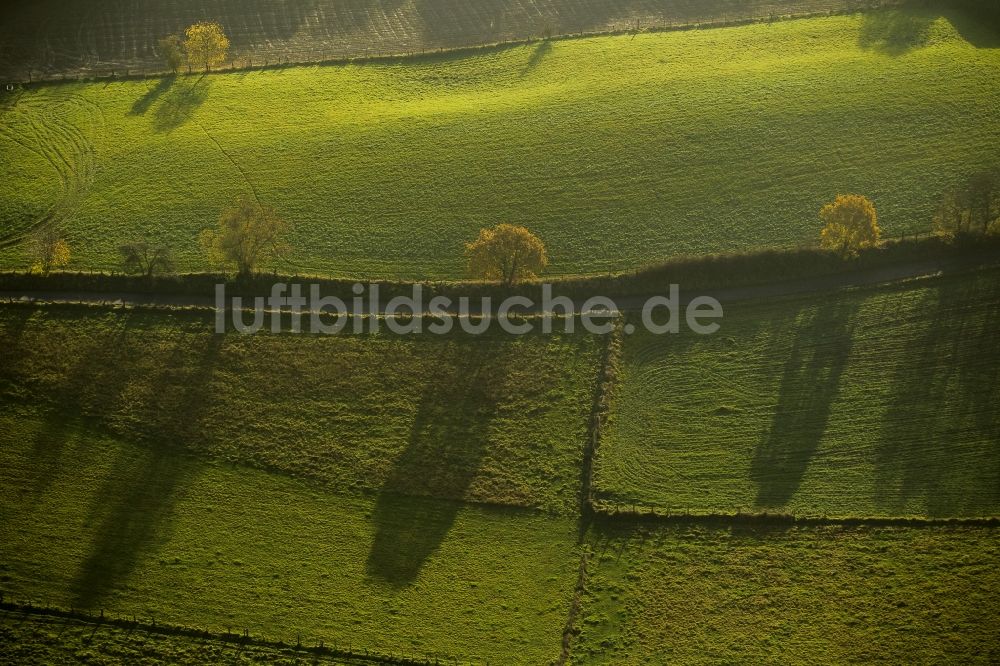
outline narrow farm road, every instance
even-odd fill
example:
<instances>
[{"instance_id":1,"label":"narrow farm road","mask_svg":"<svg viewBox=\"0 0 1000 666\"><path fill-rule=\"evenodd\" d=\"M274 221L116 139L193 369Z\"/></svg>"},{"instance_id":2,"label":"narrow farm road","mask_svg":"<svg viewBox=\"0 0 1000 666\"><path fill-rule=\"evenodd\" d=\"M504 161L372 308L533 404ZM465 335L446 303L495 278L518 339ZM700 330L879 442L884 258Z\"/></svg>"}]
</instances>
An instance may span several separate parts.
<instances>
[{"instance_id":1,"label":"narrow farm road","mask_svg":"<svg viewBox=\"0 0 1000 666\"><path fill-rule=\"evenodd\" d=\"M724 305L755 300L768 300L800 295L828 293L846 289L889 284L952 273L1000 266L1000 256L991 254L959 259L949 258L899 264L868 270L720 289L698 290L685 290L684 285L679 285L679 301L682 306L699 296L711 296ZM132 292L67 291L12 291L0 290L0 301L13 302L78 303L135 306L215 307L215 299L213 295L163 294ZM650 297L668 295L666 289L659 292L631 295L615 298L618 312L640 311ZM542 312L541 303L528 308L512 308L512 311L529 314ZM558 281L553 286L554 295L559 296ZM576 304L578 311L584 300L577 299ZM457 305L447 310L457 314ZM455 287L454 294L460 293L460 288Z\"/></svg>"}]
</instances>

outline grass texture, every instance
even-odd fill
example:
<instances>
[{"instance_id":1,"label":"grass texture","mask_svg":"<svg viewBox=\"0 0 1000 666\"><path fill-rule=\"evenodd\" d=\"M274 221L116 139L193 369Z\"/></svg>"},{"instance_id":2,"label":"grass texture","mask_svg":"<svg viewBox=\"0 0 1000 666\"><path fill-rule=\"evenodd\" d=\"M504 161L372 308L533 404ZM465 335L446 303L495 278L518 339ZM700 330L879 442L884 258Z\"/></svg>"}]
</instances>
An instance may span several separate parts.
<instances>
[{"instance_id":1,"label":"grass texture","mask_svg":"<svg viewBox=\"0 0 1000 666\"><path fill-rule=\"evenodd\" d=\"M68 664L98 663L110 666L129 666L136 663L153 664L175 664L180 666L266 664L277 666L297 666L301 664L322 664L328 666L352 666L363 662L352 662L266 647L133 630L106 624L98 625L63 618L27 615L18 612L0 611L0 661L25 666L60 666Z\"/></svg>"},{"instance_id":2,"label":"grass texture","mask_svg":"<svg viewBox=\"0 0 1000 666\"><path fill-rule=\"evenodd\" d=\"M464 275L463 247L483 226L506 222L528 225L547 245L553 274L595 273L627 268L676 256L817 242L820 206L844 191L871 196L887 234L926 230L941 191L997 157L1000 141L1000 51L991 28L954 12L905 11L810 19L729 28L538 42L528 46L387 62L108 82L43 85L5 96L0 113L0 268L25 267L30 263L19 241L38 223L63 223L73 251L72 268L106 269L118 266L117 244L141 236L173 246L181 270L210 269L196 238L239 193L252 193L293 223L292 252L275 270L354 277L452 278Z\"/></svg>"},{"instance_id":3,"label":"grass texture","mask_svg":"<svg viewBox=\"0 0 1000 666\"><path fill-rule=\"evenodd\" d=\"M941 277L894 287L728 307L719 332L708 336L685 333L658 337L643 333L625 338L620 385L616 389L613 413L597 455L595 485L599 499L695 513L788 512L801 515L959 517L1000 515L1000 353L995 336L1000 325L1000 271L990 269L975 273Z\"/></svg>"},{"instance_id":4,"label":"grass texture","mask_svg":"<svg viewBox=\"0 0 1000 666\"><path fill-rule=\"evenodd\" d=\"M314 479L333 491L346 494L389 492L537 508L566 515L577 511L583 450L602 340L588 336L487 334L415 335L214 334L212 314L155 312L101 308L7 306L0 309L0 398L5 406L36 405L47 411L45 429L38 434L42 457L58 457L74 427L85 423L123 437Z\"/></svg>"},{"instance_id":5,"label":"grass texture","mask_svg":"<svg viewBox=\"0 0 1000 666\"><path fill-rule=\"evenodd\" d=\"M850 529L841 527L788 529L708 529L678 527L652 532L592 533L592 557L580 633L573 648L575 664L718 663L816 663L989 663L999 656L994 638L1000 617L994 598L1000 582L1000 546L993 530L980 528L900 528Z\"/></svg>"},{"instance_id":6,"label":"grass texture","mask_svg":"<svg viewBox=\"0 0 1000 666\"><path fill-rule=\"evenodd\" d=\"M574 521L521 510L476 508L445 501L381 495L369 500L331 494L286 476L196 459L163 447L151 448L130 444L72 425L56 458L43 437L52 424L43 410L4 410L0 425L0 514L0 576L9 598L64 607L99 609L175 624L240 632L247 627L254 636L315 644L320 640L417 656L459 657L501 663L545 663L557 657L579 560Z\"/></svg>"},{"instance_id":7,"label":"grass texture","mask_svg":"<svg viewBox=\"0 0 1000 666\"><path fill-rule=\"evenodd\" d=\"M143 67L159 70L165 67L156 47L158 38L182 31L194 21L218 21L231 41L230 58L240 63L250 58L256 63L312 60L434 50L537 37L547 31L555 35L656 26L844 9L850 0L632 0L626 3L610 0L482 0L471 4L462 0L422 0L415 2L372 0L240 0L137 0L127 6L113 0L82 0L68 5L58 0L40 0L29 5L0 6L0 75L26 77L28 68L37 73L133 71Z\"/></svg>"}]
</instances>

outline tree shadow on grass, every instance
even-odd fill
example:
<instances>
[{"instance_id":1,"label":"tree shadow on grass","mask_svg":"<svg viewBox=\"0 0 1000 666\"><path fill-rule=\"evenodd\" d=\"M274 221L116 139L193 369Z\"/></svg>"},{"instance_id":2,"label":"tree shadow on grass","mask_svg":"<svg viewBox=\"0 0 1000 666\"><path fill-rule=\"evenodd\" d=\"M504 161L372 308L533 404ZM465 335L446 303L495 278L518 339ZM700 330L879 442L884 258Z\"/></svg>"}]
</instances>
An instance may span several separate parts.
<instances>
[{"instance_id":1,"label":"tree shadow on grass","mask_svg":"<svg viewBox=\"0 0 1000 666\"><path fill-rule=\"evenodd\" d=\"M165 93L171 88L177 79L176 75L171 75L160 78L155 86L151 88L141 97L134 102L129 112L129 115L144 115L155 102Z\"/></svg>"},{"instance_id":2,"label":"tree shadow on grass","mask_svg":"<svg viewBox=\"0 0 1000 666\"><path fill-rule=\"evenodd\" d=\"M192 83L186 81L170 88L162 94L160 101L154 112L152 125L154 130L159 133L167 133L187 123L193 116L198 107L202 105L207 98L210 86L210 80L202 74Z\"/></svg>"},{"instance_id":3,"label":"tree shadow on grass","mask_svg":"<svg viewBox=\"0 0 1000 666\"><path fill-rule=\"evenodd\" d=\"M756 507L762 509L777 509L785 506L798 489L808 466L817 450L827 426L833 402L837 395L842 374L847 366L852 346L852 320L857 307L852 299L825 301L797 327L794 341L784 368L780 384L778 401L770 429L758 446L751 467L751 478L757 485Z\"/></svg>"},{"instance_id":4,"label":"tree shadow on grass","mask_svg":"<svg viewBox=\"0 0 1000 666\"><path fill-rule=\"evenodd\" d=\"M439 362L440 373L427 382L412 425L408 446L396 460L377 498L372 518L376 531L366 567L368 576L400 588L413 582L427 558L438 548L450 529L462 505L460 501L476 475L489 443L490 424L496 413L505 378L505 363L493 349L471 353L467 349L451 348ZM401 492L417 496L404 498Z\"/></svg>"},{"instance_id":5,"label":"tree shadow on grass","mask_svg":"<svg viewBox=\"0 0 1000 666\"><path fill-rule=\"evenodd\" d=\"M875 450L877 503L898 513L908 510L917 499L926 515L937 517L997 515L1000 508L1000 324L1000 280L995 272L992 277L946 279L923 303L921 331L901 353L890 381L891 393Z\"/></svg>"},{"instance_id":6,"label":"tree shadow on grass","mask_svg":"<svg viewBox=\"0 0 1000 666\"><path fill-rule=\"evenodd\" d=\"M548 40L543 40L535 46L525 66L519 75L523 77L532 72L541 62L544 57L552 51L552 43Z\"/></svg>"},{"instance_id":7,"label":"tree shadow on grass","mask_svg":"<svg viewBox=\"0 0 1000 666\"><path fill-rule=\"evenodd\" d=\"M976 48L1000 48L1000 4L983 0L941 0L934 5L939 14L948 20L963 39Z\"/></svg>"},{"instance_id":8,"label":"tree shadow on grass","mask_svg":"<svg viewBox=\"0 0 1000 666\"><path fill-rule=\"evenodd\" d=\"M3 318L0 322L0 346L3 350L3 354L0 354L0 378L10 371L19 359L21 353L20 342L28 323L37 310L35 306L19 306L5 308Z\"/></svg>"},{"instance_id":9,"label":"tree shadow on grass","mask_svg":"<svg viewBox=\"0 0 1000 666\"><path fill-rule=\"evenodd\" d=\"M63 460L67 443L78 430L89 423L102 426L117 404L120 395L128 381L127 373L122 372L116 355L128 346L126 340L133 322L133 312L125 311L110 325L108 335L95 340L82 350L75 363L53 389L56 406L45 412L43 425L34 435L31 456L36 462L36 471L31 490L32 497L39 500L65 465Z\"/></svg>"},{"instance_id":10,"label":"tree shadow on grass","mask_svg":"<svg viewBox=\"0 0 1000 666\"><path fill-rule=\"evenodd\" d=\"M1000 48L1000 6L977 0L948 0L939 2L927 2L923 7L900 10L885 10L869 12L864 15L858 44L863 48L875 50L895 57L929 44L933 24L939 19L946 19L964 41L977 48Z\"/></svg>"},{"instance_id":11,"label":"tree shadow on grass","mask_svg":"<svg viewBox=\"0 0 1000 666\"><path fill-rule=\"evenodd\" d=\"M184 480L192 475L197 465L171 447L164 445L148 448L131 448L121 453L115 462L114 471L103 483L97 495L100 508L93 512L99 521L90 550L71 585L73 605L78 608L93 608L114 588L129 575L147 547L166 536L163 527Z\"/></svg>"},{"instance_id":12,"label":"tree shadow on grass","mask_svg":"<svg viewBox=\"0 0 1000 666\"><path fill-rule=\"evenodd\" d=\"M95 496L87 522L97 524L90 550L71 585L73 605L80 608L93 608L112 590L129 576L146 550L153 545L167 538L166 523L169 519L171 510L183 489L200 468L199 464L182 454L184 442L176 442L163 439L142 447L125 447L121 449L110 473ZM184 433L193 434L210 397L210 379L216 366L222 341L222 336L212 336L206 343L199 360L190 371L182 401L182 410L186 423Z\"/></svg>"},{"instance_id":13,"label":"tree shadow on grass","mask_svg":"<svg viewBox=\"0 0 1000 666\"><path fill-rule=\"evenodd\" d=\"M918 12L907 10L886 10L864 13L859 38L859 44L862 48L874 50L893 56L900 56L911 50L920 48L926 45L929 39L931 27L937 17L936 13L925 11Z\"/></svg>"}]
</instances>

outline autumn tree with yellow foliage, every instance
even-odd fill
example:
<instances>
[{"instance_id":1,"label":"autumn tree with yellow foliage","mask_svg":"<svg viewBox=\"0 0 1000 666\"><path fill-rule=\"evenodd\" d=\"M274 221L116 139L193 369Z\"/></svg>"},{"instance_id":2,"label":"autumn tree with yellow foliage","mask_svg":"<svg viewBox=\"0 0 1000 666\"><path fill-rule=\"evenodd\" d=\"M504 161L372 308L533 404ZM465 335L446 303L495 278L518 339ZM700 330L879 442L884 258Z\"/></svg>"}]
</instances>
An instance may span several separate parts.
<instances>
[{"instance_id":1,"label":"autumn tree with yellow foliage","mask_svg":"<svg viewBox=\"0 0 1000 666\"><path fill-rule=\"evenodd\" d=\"M479 236L475 241L466 244L466 255L469 273L474 277L490 280L497 280L508 287L519 281L536 277L547 265L548 261L544 245L540 239L523 226L507 224L500 224L492 228L481 229Z\"/></svg>"},{"instance_id":2,"label":"autumn tree with yellow foliage","mask_svg":"<svg viewBox=\"0 0 1000 666\"><path fill-rule=\"evenodd\" d=\"M209 71L211 67L222 64L225 60L230 44L220 24L213 22L199 22L188 27L185 31L184 48L189 64L193 66L204 67L205 71Z\"/></svg>"},{"instance_id":3,"label":"autumn tree with yellow foliage","mask_svg":"<svg viewBox=\"0 0 1000 666\"><path fill-rule=\"evenodd\" d=\"M235 267L240 276L250 276L262 262L284 256L289 250L283 239L289 228L288 223L277 215L272 207L259 204L252 196L240 195L232 206L221 212L217 229L205 229L201 235L201 242L213 263Z\"/></svg>"},{"instance_id":4,"label":"autumn tree with yellow foliage","mask_svg":"<svg viewBox=\"0 0 1000 666\"><path fill-rule=\"evenodd\" d=\"M878 223L875 206L866 196L852 195L838 195L834 201L821 208L820 217L824 224L821 234L821 247L835 251L845 258L856 256L861 249L876 245L880 238L881 233Z\"/></svg>"},{"instance_id":5,"label":"autumn tree with yellow foliage","mask_svg":"<svg viewBox=\"0 0 1000 666\"><path fill-rule=\"evenodd\" d=\"M47 274L52 270L65 267L70 261L70 248L58 226L51 223L40 228L32 234L29 240L28 248L32 261L32 269Z\"/></svg>"}]
</instances>

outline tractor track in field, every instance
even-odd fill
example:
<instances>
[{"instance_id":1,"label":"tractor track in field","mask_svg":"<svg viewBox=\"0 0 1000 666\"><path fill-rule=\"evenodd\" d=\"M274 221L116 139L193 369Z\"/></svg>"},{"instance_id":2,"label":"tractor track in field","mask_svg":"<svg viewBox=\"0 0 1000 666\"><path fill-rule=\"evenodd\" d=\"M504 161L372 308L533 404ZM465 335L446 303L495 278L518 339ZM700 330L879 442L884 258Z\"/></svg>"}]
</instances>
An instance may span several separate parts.
<instances>
[{"instance_id":1,"label":"tractor track in field","mask_svg":"<svg viewBox=\"0 0 1000 666\"><path fill-rule=\"evenodd\" d=\"M258 206L262 204L257 189L245 171L235 159L225 150L221 144L207 129L201 122L196 119L194 121L202 131L209 139L223 156L230 162L250 189Z\"/></svg>"},{"instance_id":2,"label":"tractor track in field","mask_svg":"<svg viewBox=\"0 0 1000 666\"><path fill-rule=\"evenodd\" d=\"M98 170L95 141L102 140L106 126L104 114L98 106L76 94L59 96L53 103L37 108L19 104L0 117L0 136L39 157L52 168L58 178L57 190L52 198L53 202L46 210L32 219L14 221L9 231L0 237L0 248L18 244L36 229L49 224L58 224L74 214L92 184ZM88 127L81 128L81 123Z\"/></svg>"}]
</instances>

